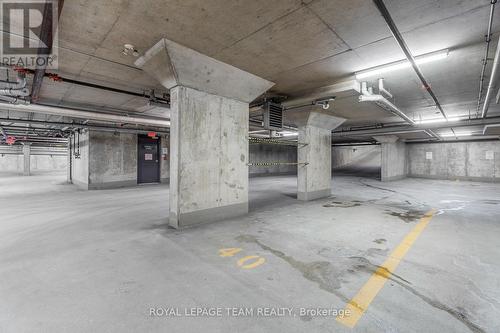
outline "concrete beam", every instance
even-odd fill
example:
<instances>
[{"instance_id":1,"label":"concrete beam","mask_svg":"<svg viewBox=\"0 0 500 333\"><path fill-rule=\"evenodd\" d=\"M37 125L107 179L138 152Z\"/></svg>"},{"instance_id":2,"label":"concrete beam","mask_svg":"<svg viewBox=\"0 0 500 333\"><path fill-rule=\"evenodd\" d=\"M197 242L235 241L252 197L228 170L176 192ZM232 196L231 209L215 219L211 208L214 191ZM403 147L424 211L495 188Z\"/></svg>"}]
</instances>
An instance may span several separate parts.
<instances>
[{"instance_id":1,"label":"concrete beam","mask_svg":"<svg viewBox=\"0 0 500 333\"><path fill-rule=\"evenodd\" d=\"M274 83L200 53L168 39L163 38L135 62L136 66L142 69L157 80L168 89L178 86L183 86L247 103L249 103L272 87Z\"/></svg>"},{"instance_id":2,"label":"concrete beam","mask_svg":"<svg viewBox=\"0 0 500 333\"><path fill-rule=\"evenodd\" d=\"M398 136L394 135L381 135L379 136L373 136L373 139L380 143L393 143L397 142L400 138Z\"/></svg>"},{"instance_id":3,"label":"concrete beam","mask_svg":"<svg viewBox=\"0 0 500 333\"><path fill-rule=\"evenodd\" d=\"M287 110L284 114L286 124L287 123L292 124L298 127L311 126L326 129L332 130L336 128L342 124L346 119L335 116L333 112L325 110L320 106L316 105L312 105L308 106L300 107L292 110Z\"/></svg>"}]
</instances>

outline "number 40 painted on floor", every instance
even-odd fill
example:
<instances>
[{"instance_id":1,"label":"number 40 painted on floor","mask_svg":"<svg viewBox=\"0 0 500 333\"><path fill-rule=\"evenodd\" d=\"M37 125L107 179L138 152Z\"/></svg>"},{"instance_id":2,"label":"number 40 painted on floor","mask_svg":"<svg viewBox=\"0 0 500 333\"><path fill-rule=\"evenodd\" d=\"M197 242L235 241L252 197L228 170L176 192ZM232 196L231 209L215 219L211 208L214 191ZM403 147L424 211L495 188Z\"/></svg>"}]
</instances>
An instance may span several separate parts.
<instances>
[{"instance_id":1,"label":"number 40 painted on floor","mask_svg":"<svg viewBox=\"0 0 500 333\"><path fill-rule=\"evenodd\" d=\"M266 262L265 258L261 257L257 255L250 255L242 258L237 261L237 264L240 268L245 269L251 269L257 267L261 265ZM224 248L219 250L219 256L222 257L232 257L244 250L241 248Z\"/></svg>"}]
</instances>

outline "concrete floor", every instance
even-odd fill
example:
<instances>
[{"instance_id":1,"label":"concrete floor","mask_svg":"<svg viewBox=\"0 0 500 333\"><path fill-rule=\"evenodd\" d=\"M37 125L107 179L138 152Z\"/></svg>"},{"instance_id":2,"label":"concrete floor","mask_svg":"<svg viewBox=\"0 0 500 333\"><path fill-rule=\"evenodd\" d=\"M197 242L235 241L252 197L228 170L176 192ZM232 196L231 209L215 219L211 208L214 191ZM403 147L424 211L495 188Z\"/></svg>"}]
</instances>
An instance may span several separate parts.
<instances>
[{"instance_id":1,"label":"concrete floor","mask_svg":"<svg viewBox=\"0 0 500 333\"><path fill-rule=\"evenodd\" d=\"M64 184L64 175L27 177L0 177L0 332L136 332L141 331L202 332L500 332L500 249L498 240L500 233L500 184L439 181L410 179L383 184L373 179L343 176L334 178L333 198L304 203L295 200L296 178L291 176L251 178L251 214L243 218L221 222L181 231L165 228L168 209L168 187L163 185L140 186L135 188L84 192ZM299 308L329 308L342 309L423 215L432 207L440 210L420 236L353 330L344 327L333 318L298 314ZM150 317L150 307L177 308L184 314L184 308L203 307L292 307L296 316L274 317L192 317ZM252 269L242 269L237 262L249 254L265 258L265 263ZM218 251L223 248L242 248L235 256L221 257Z\"/></svg>"}]
</instances>

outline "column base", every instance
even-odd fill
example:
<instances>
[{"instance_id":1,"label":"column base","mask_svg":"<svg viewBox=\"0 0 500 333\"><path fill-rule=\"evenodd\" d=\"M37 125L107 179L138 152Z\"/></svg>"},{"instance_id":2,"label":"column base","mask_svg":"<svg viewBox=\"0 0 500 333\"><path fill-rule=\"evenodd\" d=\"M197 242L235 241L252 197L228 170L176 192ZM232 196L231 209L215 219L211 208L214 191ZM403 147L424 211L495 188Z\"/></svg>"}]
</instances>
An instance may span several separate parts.
<instances>
[{"instance_id":1,"label":"column base","mask_svg":"<svg viewBox=\"0 0 500 333\"><path fill-rule=\"evenodd\" d=\"M309 201L332 196L331 195L331 188L327 189L315 191L305 192L298 192L297 195L297 199L303 201Z\"/></svg>"},{"instance_id":2,"label":"column base","mask_svg":"<svg viewBox=\"0 0 500 333\"><path fill-rule=\"evenodd\" d=\"M383 182L387 182L401 180L407 178L407 176L405 175L396 175L398 176L385 177L381 177L381 181Z\"/></svg>"},{"instance_id":3,"label":"column base","mask_svg":"<svg viewBox=\"0 0 500 333\"><path fill-rule=\"evenodd\" d=\"M219 221L241 216L248 214L248 202L243 203L225 206L206 209L182 214L178 215L173 212L170 212L169 219L169 225L174 228L179 229L202 224Z\"/></svg>"}]
</instances>

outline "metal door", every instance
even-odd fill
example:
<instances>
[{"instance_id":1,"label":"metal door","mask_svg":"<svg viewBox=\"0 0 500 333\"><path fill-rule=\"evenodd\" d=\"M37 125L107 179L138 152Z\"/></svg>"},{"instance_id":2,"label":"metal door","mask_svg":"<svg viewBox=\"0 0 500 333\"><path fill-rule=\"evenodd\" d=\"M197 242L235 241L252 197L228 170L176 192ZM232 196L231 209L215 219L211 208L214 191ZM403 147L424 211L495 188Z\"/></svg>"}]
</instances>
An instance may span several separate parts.
<instances>
[{"instance_id":1,"label":"metal door","mask_svg":"<svg viewBox=\"0 0 500 333\"><path fill-rule=\"evenodd\" d=\"M160 158L159 149L160 149L159 138L153 138L143 135L138 135L138 183L151 183L160 182L160 163L159 156Z\"/></svg>"}]
</instances>

